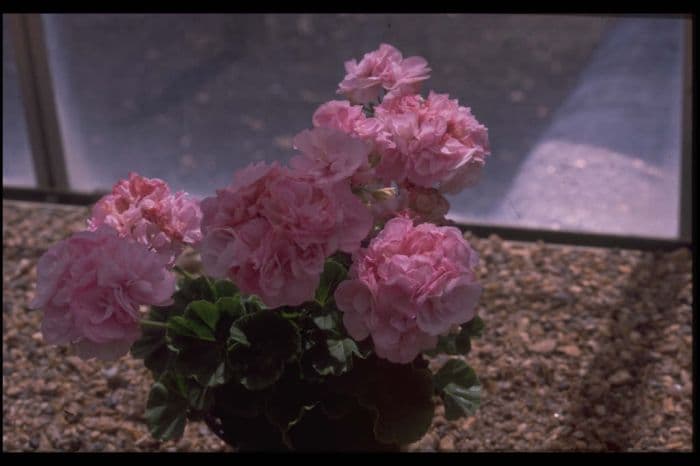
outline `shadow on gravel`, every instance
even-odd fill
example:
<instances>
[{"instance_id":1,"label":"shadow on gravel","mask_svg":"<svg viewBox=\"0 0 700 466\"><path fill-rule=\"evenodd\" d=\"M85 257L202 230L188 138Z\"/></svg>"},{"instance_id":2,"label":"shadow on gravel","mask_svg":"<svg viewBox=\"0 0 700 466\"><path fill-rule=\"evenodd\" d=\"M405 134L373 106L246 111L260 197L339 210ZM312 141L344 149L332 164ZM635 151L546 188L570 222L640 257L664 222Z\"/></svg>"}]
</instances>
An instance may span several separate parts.
<instances>
[{"instance_id":1,"label":"shadow on gravel","mask_svg":"<svg viewBox=\"0 0 700 466\"><path fill-rule=\"evenodd\" d=\"M668 256L661 253L651 253L642 255L632 272L628 283L618 301L613 301L598 310L599 315L607 315L606 324L609 331L600 328L600 338L596 340L597 352L587 371L574 386L569 409L570 418L566 435L560 436L550 448L559 450L588 450L625 451L633 449L642 429L656 413L655 406L645 405L643 393L658 383L659 374L654 371L654 363L661 358L663 334L667 327L675 323L666 312L675 300L684 284L682 280L669 280ZM585 442L585 447L576 446L576 440ZM625 303L636 303L633 309L625 307Z\"/></svg>"}]
</instances>

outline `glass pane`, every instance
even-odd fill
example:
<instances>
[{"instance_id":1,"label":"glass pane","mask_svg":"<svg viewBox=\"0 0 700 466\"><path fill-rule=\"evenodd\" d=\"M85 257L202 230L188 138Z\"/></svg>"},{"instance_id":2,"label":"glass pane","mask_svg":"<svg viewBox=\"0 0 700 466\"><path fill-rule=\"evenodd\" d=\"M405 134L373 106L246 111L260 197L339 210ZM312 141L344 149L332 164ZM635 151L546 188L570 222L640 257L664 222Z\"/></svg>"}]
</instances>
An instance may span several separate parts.
<instances>
[{"instance_id":1,"label":"glass pane","mask_svg":"<svg viewBox=\"0 0 700 466\"><path fill-rule=\"evenodd\" d=\"M3 185L10 186L35 187L36 183L35 175L32 162L24 111L22 103L19 84L19 78L11 41L11 36L8 17L3 14L3 165Z\"/></svg>"},{"instance_id":2,"label":"glass pane","mask_svg":"<svg viewBox=\"0 0 700 466\"><path fill-rule=\"evenodd\" d=\"M256 160L287 160L292 154L291 139L298 131L311 126L311 115L320 103L339 97L334 93L344 74L343 63L388 42L400 49L405 56L422 55L434 71L423 92L433 89L459 99L489 130L492 151L480 184L452 198L452 217L459 221L673 238L677 234L682 40L683 19L541 15L45 15L71 184L79 190L105 189L132 170L166 179L175 187L206 196L229 181L234 170Z\"/></svg>"}]
</instances>

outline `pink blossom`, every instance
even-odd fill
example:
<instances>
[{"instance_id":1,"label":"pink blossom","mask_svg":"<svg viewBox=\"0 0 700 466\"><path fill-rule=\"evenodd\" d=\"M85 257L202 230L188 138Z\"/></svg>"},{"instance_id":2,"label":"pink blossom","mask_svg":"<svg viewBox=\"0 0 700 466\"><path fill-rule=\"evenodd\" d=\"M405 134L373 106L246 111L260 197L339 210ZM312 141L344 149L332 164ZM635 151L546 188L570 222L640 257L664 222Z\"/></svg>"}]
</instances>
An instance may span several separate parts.
<instances>
[{"instance_id":1,"label":"pink blossom","mask_svg":"<svg viewBox=\"0 0 700 466\"><path fill-rule=\"evenodd\" d=\"M368 180L370 170L368 157L371 149L371 145L338 129L327 127L319 127L311 130L305 130L299 133L294 139L294 146L302 153L291 159L290 166L297 170L315 178L318 183L333 183L343 180L355 180L352 184L360 184Z\"/></svg>"},{"instance_id":2,"label":"pink blossom","mask_svg":"<svg viewBox=\"0 0 700 466\"><path fill-rule=\"evenodd\" d=\"M454 193L475 183L490 151L489 147L487 129L475 119L468 108L459 106L457 100L450 100L447 94L437 94L431 91L427 100L418 95L410 95L384 102L376 108L376 117L383 123L383 138L391 143L380 144L381 160L375 170L379 177L386 180L394 180L400 183L405 181L425 188L436 187L443 192Z\"/></svg>"},{"instance_id":3,"label":"pink blossom","mask_svg":"<svg viewBox=\"0 0 700 466\"><path fill-rule=\"evenodd\" d=\"M371 215L359 199L352 194L348 183L319 183L316 178L282 167L276 163L269 165L260 163L247 167L236 174L233 183L226 188L217 190L216 196L204 199L201 204L203 212L202 229L204 237L199 247L205 272L213 276L231 278L245 293L259 295L268 306L297 305L312 299L323 269L325 258L337 251L355 252L371 227Z\"/></svg>"},{"instance_id":4,"label":"pink blossom","mask_svg":"<svg viewBox=\"0 0 700 466\"><path fill-rule=\"evenodd\" d=\"M167 183L157 178L150 179L132 172L127 179L121 180L114 185L111 193L99 200L93 208L92 215L88 222L88 229L94 230L103 225L109 225L116 229L121 237L127 237L146 246L166 258L170 264L173 264L186 245L195 245L201 238L200 225L201 213L198 203L185 192L171 193Z\"/></svg>"},{"instance_id":5,"label":"pink blossom","mask_svg":"<svg viewBox=\"0 0 700 466\"><path fill-rule=\"evenodd\" d=\"M319 127L336 128L348 134L355 134L356 126L361 123L366 119L361 105L353 105L347 101L341 101L334 100L325 103L319 106L312 116L312 122L314 127Z\"/></svg>"},{"instance_id":6,"label":"pink blossom","mask_svg":"<svg viewBox=\"0 0 700 466\"><path fill-rule=\"evenodd\" d=\"M321 105L314 114L312 120L314 127L319 128L333 128L341 131L353 137L361 139L368 146L369 155L364 158L363 162L357 169L351 179L352 186L357 186L377 184L378 180L372 167L372 158L377 157L381 147L393 147L388 138L388 133L384 130L381 122L375 118L367 118L359 105L352 105L347 101L330 101Z\"/></svg>"},{"instance_id":7,"label":"pink blossom","mask_svg":"<svg viewBox=\"0 0 700 466\"><path fill-rule=\"evenodd\" d=\"M371 335L377 355L396 363L409 363L421 352L435 347L439 335L449 332L453 326L467 322L475 316L475 308L481 292L474 270L478 262L478 255L470 246L456 227L439 227L426 222L415 227L409 218L397 217L388 222L378 236L371 241L368 247L355 254L347 280L340 284L335 293L336 304L343 313L343 322L350 335L358 341Z\"/></svg>"},{"instance_id":8,"label":"pink blossom","mask_svg":"<svg viewBox=\"0 0 700 466\"><path fill-rule=\"evenodd\" d=\"M166 267L167 261L141 244L120 238L114 228L104 225L93 231L80 232L54 245L40 258L37 268L38 276L36 294L30 306L45 311L41 327L45 341L50 344L70 344L75 347L79 356L86 359L94 357L107 360L115 359L127 353L131 345L139 336L139 305L165 306L171 303L176 281L175 277Z\"/></svg>"},{"instance_id":9,"label":"pink blossom","mask_svg":"<svg viewBox=\"0 0 700 466\"><path fill-rule=\"evenodd\" d=\"M346 76L339 85L338 93L343 94L353 103L365 104L378 98L381 90L386 89L392 97L419 92L421 82L429 78L430 69L425 59L421 57L411 57L403 59L402 54L393 46L386 44L381 44L378 50L365 54L359 63L354 59L345 62Z\"/></svg>"}]
</instances>

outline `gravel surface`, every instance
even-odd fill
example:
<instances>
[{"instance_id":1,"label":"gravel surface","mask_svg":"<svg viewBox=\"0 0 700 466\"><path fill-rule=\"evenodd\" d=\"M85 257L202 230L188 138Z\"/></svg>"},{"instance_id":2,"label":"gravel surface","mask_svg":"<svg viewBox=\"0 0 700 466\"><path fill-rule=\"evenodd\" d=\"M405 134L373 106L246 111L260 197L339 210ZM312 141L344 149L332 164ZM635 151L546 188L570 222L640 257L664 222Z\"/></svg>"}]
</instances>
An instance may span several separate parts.
<instances>
[{"instance_id":1,"label":"gravel surface","mask_svg":"<svg viewBox=\"0 0 700 466\"><path fill-rule=\"evenodd\" d=\"M485 288L478 311L487 325L483 338L475 341L468 362L475 368L483 383L483 404L476 416L457 422L446 422L440 405L431 431L408 450L431 451L591 450L604 451L692 450L692 330L692 257L686 249L665 253L581 248L503 241L494 236L484 239L467 236L483 258L478 271ZM41 313L26 308L34 293L37 257L51 244L82 228L89 209L3 201L3 451L231 451L201 423L190 423L183 438L177 442L159 442L150 438L143 417L151 377L140 362L125 356L115 364L80 360L66 349L44 345L39 329Z\"/></svg>"}]
</instances>

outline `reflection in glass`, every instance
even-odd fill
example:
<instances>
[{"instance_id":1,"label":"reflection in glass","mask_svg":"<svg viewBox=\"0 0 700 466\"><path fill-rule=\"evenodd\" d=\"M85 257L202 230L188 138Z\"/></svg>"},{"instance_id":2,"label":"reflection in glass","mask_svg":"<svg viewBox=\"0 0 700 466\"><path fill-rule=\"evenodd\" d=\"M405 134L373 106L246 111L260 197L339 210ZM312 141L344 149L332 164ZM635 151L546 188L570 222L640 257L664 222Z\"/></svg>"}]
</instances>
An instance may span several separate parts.
<instances>
[{"instance_id":1,"label":"reflection in glass","mask_svg":"<svg viewBox=\"0 0 700 466\"><path fill-rule=\"evenodd\" d=\"M204 196L229 182L234 170L258 160L288 160L293 153L291 139L298 131L311 126L311 115L320 103L340 97L334 93L344 74L343 62L389 42L408 55L424 55L434 71L423 89L446 93L468 107L489 128L492 149L480 185L451 198L454 219L470 222L670 237L676 236L678 187L675 142L681 124L675 114L679 96L682 19L517 15L44 15L72 185L79 190L107 189L131 170L167 180L173 187Z\"/></svg>"}]
</instances>

